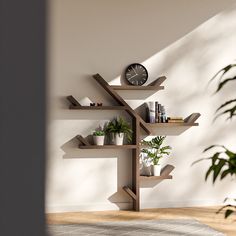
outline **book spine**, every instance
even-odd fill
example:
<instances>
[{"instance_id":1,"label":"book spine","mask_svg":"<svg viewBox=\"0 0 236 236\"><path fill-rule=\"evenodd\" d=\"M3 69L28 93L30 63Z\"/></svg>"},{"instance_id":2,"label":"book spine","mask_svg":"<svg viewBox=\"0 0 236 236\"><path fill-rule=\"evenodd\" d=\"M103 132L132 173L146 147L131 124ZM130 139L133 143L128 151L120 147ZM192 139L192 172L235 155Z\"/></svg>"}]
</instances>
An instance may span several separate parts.
<instances>
[{"instance_id":1,"label":"book spine","mask_svg":"<svg viewBox=\"0 0 236 236\"><path fill-rule=\"evenodd\" d=\"M155 123L155 102L153 101L149 102L148 101L149 115L149 122L151 123Z\"/></svg>"},{"instance_id":2,"label":"book spine","mask_svg":"<svg viewBox=\"0 0 236 236\"><path fill-rule=\"evenodd\" d=\"M158 123L161 123L161 104L158 104Z\"/></svg>"},{"instance_id":3,"label":"book spine","mask_svg":"<svg viewBox=\"0 0 236 236\"><path fill-rule=\"evenodd\" d=\"M159 106L158 102L155 102L155 123L158 123L159 121L159 117L158 108L158 104Z\"/></svg>"}]
</instances>

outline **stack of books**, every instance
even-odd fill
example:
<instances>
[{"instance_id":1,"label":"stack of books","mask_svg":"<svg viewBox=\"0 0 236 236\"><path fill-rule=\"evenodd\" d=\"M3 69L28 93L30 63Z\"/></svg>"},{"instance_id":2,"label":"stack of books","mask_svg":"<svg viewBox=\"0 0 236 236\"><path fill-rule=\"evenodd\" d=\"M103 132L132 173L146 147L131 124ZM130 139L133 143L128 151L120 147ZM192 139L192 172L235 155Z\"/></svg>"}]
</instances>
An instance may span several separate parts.
<instances>
[{"instance_id":1,"label":"stack of books","mask_svg":"<svg viewBox=\"0 0 236 236\"><path fill-rule=\"evenodd\" d=\"M182 117L168 117L167 120L168 123L184 123L184 121Z\"/></svg>"},{"instance_id":2,"label":"stack of books","mask_svg":"<svg viewBox=\"0 0 236 236\"><path fill-rule=\"evenodd\" d=\"M149 101L151 102L147 102L148 112L148 119L147 119L149 123L166 123L167 121L166 113L165 111L165 107L156 101Z\"/></svg>"}]
</instances>

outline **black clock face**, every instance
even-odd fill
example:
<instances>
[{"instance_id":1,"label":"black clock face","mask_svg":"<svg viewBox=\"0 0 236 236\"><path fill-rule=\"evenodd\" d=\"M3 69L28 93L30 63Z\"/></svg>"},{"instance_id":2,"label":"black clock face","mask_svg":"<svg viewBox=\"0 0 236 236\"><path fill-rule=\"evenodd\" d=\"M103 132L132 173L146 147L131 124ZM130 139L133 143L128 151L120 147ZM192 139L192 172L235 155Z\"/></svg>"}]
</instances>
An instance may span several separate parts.
<instances>
[{"instance_id":1,"label":"black clock face","mask_svg":"<svg viewBox=\"0 0 236 236\"><path fill-rule=\"evenodd\" d=\"M136 63L135 63L128 66L125 72L125 77L128 82L132 85L136 85L138 86L142 85L147 81L148 77L148 73L146 69L143 65Z\"/></svg>"}]
</instances>

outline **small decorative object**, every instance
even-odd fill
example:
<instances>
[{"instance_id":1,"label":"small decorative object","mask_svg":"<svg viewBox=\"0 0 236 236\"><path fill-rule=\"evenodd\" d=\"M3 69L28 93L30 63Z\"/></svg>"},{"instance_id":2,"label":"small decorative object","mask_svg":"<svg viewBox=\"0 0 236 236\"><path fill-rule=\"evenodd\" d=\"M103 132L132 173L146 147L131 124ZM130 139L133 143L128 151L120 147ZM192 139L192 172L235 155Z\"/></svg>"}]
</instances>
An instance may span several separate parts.
<instances>
[{"instance_id":1,"label":"small decorative object","mask_svg":"<svg viewBox=\"0 0 236 236\"><path fill-rule=\"evenodd\" d=\"M135 63L128 66L125 71L125 77L128 82L132 85L140 86L144 84L147 81L148 77L148 73L146 68L142 65L138 63Z\"/></svg>"},{"instance_id":2,"label":"small decorative object","mask_svg":"<svg viewBox=\"0 0 236 236\"><path fill-rule=\"evenodd\" d=\"M90 103L90 106L95 106L95 103Z\"/></svg>"},{"instance_id":3,"label":"small decorative object","mask_svg":"<svg viewBox=\"0 0 236 236\"><path fill-rule=\"evenodd\" d=\"M149 114L149 123L155 123L155 102L153 101L151 101L147 103Z\"/></svg>"},{"instance_id":4,"label":"small decorative object","mask_svg":"<svg viewBox=\"0 0 236 236\"><path fill-rule=\"evenodd\" d=\"M161 158L162 158L166 155L167 157L170 153L171 147L169 146L163 146L162 148L163 141L164 141L166 137L164 136L157 136L154 138L150 140L152 141L148 141L142 140L142 145L147 146L147 148L143 148L141 151L142 153L146 153L148 158L152 161L153 167L153 175L156 176L160 176L161 172L161 166L159 162Z\"/></svg>"},{"instance_id":5,"label":"small decorative object","mask_svg":"<svg viewBox=\"0 0 236 236\"><path fill-rule=\"evenodd\" d=\"M97 106L102 106L104 104L102 103L97 103Z\"/></svg>"},{"instance_id":6,"label":"small decorative object","mask_svg":"<svg viewBox=\"0 0 236 236\"><path fill-rule=\"evenodd\" d=\"M105 132L110 135L113 142L112 143L116 145L123 145L124 136L126 136L126 137L129 142L133 139L131 138L132 130L129 123L125 121L122 117L120 117L114 119L108 123L105 129ZM114 138L114 142L113 140Z\"/></svg>"},{"instance_id":7,"label":"small decorative object","mask_svg":"<svg viewBox=\"0 0 236 236\"><path fill-rule=\"evenodd\" d=\"M93 137L94 143L95 145L102 146L104 145L105 133L104 131L100 130L96 131L93 132Z\"/></svg>"}]
</instances>

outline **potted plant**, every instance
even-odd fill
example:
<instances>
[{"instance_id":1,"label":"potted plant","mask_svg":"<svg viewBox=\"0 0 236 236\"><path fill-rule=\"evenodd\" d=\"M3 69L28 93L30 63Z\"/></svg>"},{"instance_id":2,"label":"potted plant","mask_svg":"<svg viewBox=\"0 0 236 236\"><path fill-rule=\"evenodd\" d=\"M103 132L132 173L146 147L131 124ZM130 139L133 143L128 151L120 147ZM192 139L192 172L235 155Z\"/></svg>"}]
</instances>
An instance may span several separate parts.
<instances>
[{"instance_id":1,"label":"potted plant","mask_svg":"<svg viewBox=\"0 0 236 236\"><path fill-rule=\"evenodd\" d=\"M103 130L97 130L99 131L95 131L94 130L93 135L94 144L100 146L104 145L105 133Z\"/></svg>"},{"instance_id":2,"label":"potted plant","mask_svg":"<svg viewBox=\"0 0 236 236\"><path fill-rule=\"evenodd\" d=\"M156 176L160 176L161 172L161 166L159 162L161 158L162 158L166 155L167 157L170 153L171 147L169 146L162 146L164 139L165 141L166 136L157 136L155 137L149 141L142 140L142 142L141 144L148 148L144 148L140 151L143 153L146 153L148 158L150 158L153 165L153 175Z\"/></svg>"},{"instance_id":3,"label":"potted plant","mask_svg":"<svg viewBox=\"0 0 236 236\"><path fill-rule=\"evenodd\" d=\"M124 137L125 135L129 143L132 139L131 134L132 136L132 130L130 124L127 122L121 117L117 117L108 123L105 129L106 133L112 135L112 140L115 140L112 142L116 145L123 145Z\"/></svg>"}]
</instances>

